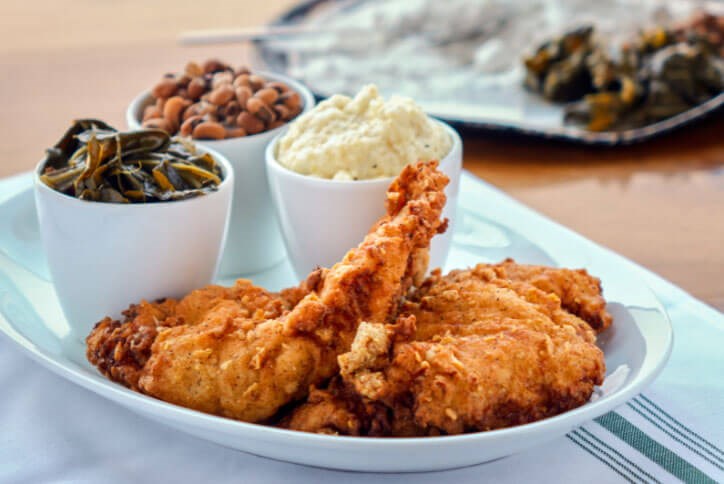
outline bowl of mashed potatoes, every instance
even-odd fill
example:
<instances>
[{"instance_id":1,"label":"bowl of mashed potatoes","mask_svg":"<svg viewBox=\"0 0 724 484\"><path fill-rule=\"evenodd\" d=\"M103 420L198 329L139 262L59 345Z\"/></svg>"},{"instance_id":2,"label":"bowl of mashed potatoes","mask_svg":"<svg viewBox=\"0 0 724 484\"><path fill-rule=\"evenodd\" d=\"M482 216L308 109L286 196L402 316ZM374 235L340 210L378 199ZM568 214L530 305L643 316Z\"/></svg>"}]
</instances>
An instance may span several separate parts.
<instances>
[{"instance_id":1,"label":"bowl of mashed potatoes","mask_svg":"<svg viewBox=\"0 0 724 484\"><path fill-rule=\"evenodd\" d=\"M445 264L453 233L462 164L462 142L457 132L447 124L429 117L412 99L393 96L385 100L374 85L368 85L353 97L334 95L291 123L287 132L275 138L267 147L266 162L270 187L290 262L298 277L303 277L317 266L329 267L341 258L349 248L356 246L374 223L384 212L385 192L392 181L407 164L422 160L440 160L440 169L451 178L446 193L448 200L443 215L449 219L449 229L432 241L430 255L430 267L441 267Z\"/></svg>"}]
</instances>

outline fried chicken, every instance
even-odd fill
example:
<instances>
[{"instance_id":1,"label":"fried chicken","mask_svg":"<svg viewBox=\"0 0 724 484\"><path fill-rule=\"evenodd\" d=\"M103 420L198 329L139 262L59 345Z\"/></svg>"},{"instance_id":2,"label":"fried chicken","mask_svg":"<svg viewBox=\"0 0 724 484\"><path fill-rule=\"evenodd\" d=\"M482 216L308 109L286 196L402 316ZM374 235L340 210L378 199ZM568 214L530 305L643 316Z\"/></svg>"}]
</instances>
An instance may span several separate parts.
<instances>
[{"instance_id":1,"label":"fried chicken","mask_svg":"<svg viewBox=\"0 0 724 484\"><path fill-rule=\"evenodd\" d=\"M192 292L180 301L169 299L153 302L143 301L128 308L124 313L123 322L107 318L98 323L87 339L87 357L105 376L139 392L138 382L141 372L151 355L152 344L161 330L180 325L195 325L206 319L209 313L222 304L231 309L241 317L261 320L278 317L295 306L308 291L307 284L318 274L314 274L298 287L283 290L279 293L272 293L253 285L250 280L239 279L233 287L210 286Z\"/></svg>"},{"instance_id":2,"label":"fried chicken","mask_svg":"<svg viewBox=\"0 0 724 484\"><path fill-rule=\"evenodd\" d=\"M415 436L452 434L509 427L549 417L586 403L606 372L603 354L595 344L597 334L610 326L612 319L606 310L599 280L584 271L520 265L509 259L497 264L484 264L442 275L439 269L425 279L430 238L447 227L440 219L447 180L432 163L408 166L388 189L387 214L370 231L363 242L331 269L317 269L299 286L273 294L242 279L229 289L213 285L193 292L182 299L132 304L122 322L107 318L98 323L87 339L87 358L112 380L159 399L209 413L252 422L265 422L291 429L330 434L370 436Z\"/></svg>"},{"instance_id":3,"label":"fried chicken","mask_svg":"<svg viewBox=\"0 0 724 484\"><path fill-rule=\"evenodd\" d=\"M454 271L443 277L438 269L407 298L396 324L364 323L359 327L350 352L339 357L342 378L346 389L341 393L336 387L324 394L325 415L334 415L333 408L341 408L352 398L363 403L345 409L361 422L386 419L388 429L402 429L405 435L438 435L495 429L539 420L579 406L588 401L595 385L601 384L605 373L603 354L595 344L595 328L610 324L611 318L604 308L598 281L582 271L518 265L509 260L494 265L481 264L472 269ZM310 399L288 421L290 428L315 432L314 424L326 423ZM349 435L349 429L337 426L335 432ZM587 317L590 323L578 317L574 312ZM304 419L315 415L316 421ZM400 435L391 430L387 435Z\"/></svg>"},{"instance_id":4,"label":"fried chicken","mask_svg":"<svg viewBox=\"0 0 724 484\"><path fill-rule=\"evenodd\" d=\"M302 431L334 435L365 436L414 436L417 429L410 419L405 419L402 413L395 414L390 408L379 402L374 402L361 396L349 385L342 381L340 377L335 377L324 389L312 387L305 403L292 408L276 425L280 427Z\"/></svg>"},{"instance_id":5,"label":"fried chicken","mask_svg":"<svg viewBox=\"0 0 724 484\"><path fill-rule=\"evenodd\" d=\"M170 301L156 305L145 303L130 309L123 323L105 320L97 325L87 339L87 356L104 374L139 391L166 401L209 413L252 422L264 421L275 415L282 406L306 396L311 386L323 384L338 372L337 355L348 351L360 321L384 323L396 316L401 298L426 270L427 248L432 237L447 227L440 217L445 201L443 190L448 180L437 168L437 162L408 165L389 188L386 202L387 214L370 231L358 248L353 249L334 267L314 273L302 287L275 295L247 285L240 293L215 287L199 290L178 302ZM254 296L244 298L247 291Z\"/></svg>"},{"instance_id":6,"label":"fried chicken","mask_svg":"<svg viewBox=\"0 0 724 484\"><path fill-rule=\"evenodd\" d=\"M612 322L612 317L606 310L606 303L603 297L600 280L592 276L584 269L577 270L530 265L517 264L511 259L507 259L501 263L492 265L480 264L474 268L472 272L479 272L487 267L494 270L497 277L514 282L523 282L531 285L545 292L555 294L560 298L562 307L566 310L584 320L599 334L610 326Z\"/></svg>"},{"instance_id":7,"label":"fried chicken","mask_svg":"<svg viewBox=\"0 0 724 484\"><path fill-rule=\"evenodd\" d=\"M325 388L312 388L306 401L294 407L276 424L281 427L301 431L337 435L360 436L396 436L401 437L424 436L423 430L415 424L411 409L404 405L397 405L393 408L379 401L375 401L359 394L352 384L337 376ZM351 351L346 355L350 358L369 358L363 362L371 365L375 359L382 366L386 366L386 352L394 338L408 339L414 330L414 325L398 325L395 331L381 335L383 339L376 342L365 338L365 329L371 327L370 323L362 323L358 329ZM370 345L361 349L360 345Z\"/></svg>"}]
</instances>

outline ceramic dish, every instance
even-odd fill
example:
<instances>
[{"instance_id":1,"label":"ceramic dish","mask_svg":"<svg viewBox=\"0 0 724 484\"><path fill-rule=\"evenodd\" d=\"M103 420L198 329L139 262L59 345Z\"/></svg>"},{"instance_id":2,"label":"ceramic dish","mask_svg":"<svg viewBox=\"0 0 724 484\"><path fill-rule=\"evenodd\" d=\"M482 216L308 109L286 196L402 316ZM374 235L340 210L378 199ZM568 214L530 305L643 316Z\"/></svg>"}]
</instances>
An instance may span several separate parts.
<instances>
[{"instance_id":1,"label":"ceramic dish","mask_svg":"<svg viewBox=\"0 0 724 484\"><path fill-rule=\"evenodd\" d=\"M264 164L264 154L266 146L272 139L285 131L288 127L288 123L280 127L250 136L220 140L194 140L198 145L217 151L226 157L237 175L234 184L232 208L226 247L220 265L220 274L235 275L257 272L270 267L280 262L284 256L284 247L269 191ZM261 71L257 73L266 79L283 82L301 96L303 104L302 114L313 108L315 103L314 96L305 86L283 75ZM150 91L146 91L134 99L129 106L126 113L126 121L130 129L141 129L140 119L145 107L153 102Z\"/></svg>"},{"instance_id":2,"label":"ceramic dish","mask_svg":"<svg viewBox=\"0 0 724 484\"><path fill-rule=\"evenodd\" d=\"M299 174L281 165L276 158L279 135L268 146L266 152L267 175L290 262L300 280L318 266L329 267L341 259L347 251L361 241L375 222L384 214L384 202L387 190L395 177L366 180L330 180ZM430 266L443 266L448 256L455 227L457 203L462 165L463 144L459 134L448 125L435 121L442 125L452 140L452 146L448 154L440 159L440 170L451 179L445 190L447 202L442 215L448 219L448 231L433 238L430 248ZM345 230L328 230L329 227L345 227Z\"/></svg>"},{"instance_id":3,"label":"ceramic dish","mask_svg":"<svg viewBox=\"0 0 724 484\"><path fill-rule=\"evenodd\" d=\"M671 350L673 334L666 313L653 294L620 259L512 201L490 186L464 175L461 184L458 224L447 268L461 267L511 256L522 262L587 268L602 279L610 310L615 318L614 326L600 337L609 373L624 364L630 370L620 386L594 402L552 418L508 429L445 437L374 439L308 434L234 421L182 408L131 391L102 377L85 359L85 347L78 341L69 337L68 326L62 315L39 248L33 198L29 187L0 202L0 331L38 362L71 381L151 419L204 439L249 453L286 461L322 467L360 471L418 471L439 470L481 463L508 455L562 436L577 426L609 411L636 395L654 379L663 367ZM253 275L254 281L272 289L295 283L290 266L286 263L270 271Z\"/></svg>"},{"instance_id":4,"label":"ceramic dish","mask_svg":"<svg viewBox=\"0 0 724 484\"><path fill-rule=\"evenodd\" d=\"M428 100L416 100L428 113L459 127L478 130L499 132L543 138L557 139L570 142L594 145L618 145L635 143L659 136L697 121L721 109L724 104L724 93L719 94L703 104L662 121L639 128L618 131L596 132L563 124L564 105L551 103L534 94L530 93L523 88L521 79L499 83L492 82L483 86L478 98L485 100L477 104L446 99ZM277 18L271 25L292 25L303 24L323 15L334 15L335 10L352 8L360 2L347 0L309 0L295 6ZM255 43L258 56L270 69L281 72L290 72L290 58L284 53L260 41ZM316 86L313 79L304 80L318 98L322 99L332 94ZM704 2L708 10L721 14L724 8L719 2ZM403 79L399 82L416 83L415 79ZM385 95L395 93L385 91Z\"/></svg>"},{"instance_id":5,"label":"ceramic dish","mask_svg":"<svg viewBox=\"0 0 724 484\"><path fill-rule=\"evenodd\" d=\"M128 301L143 298L153 300L161 297L182 296L194 289L210 283L217 274L229 222L234 182L234 173L228 161L219 153L204 147L199 149L212 155L223 172L223 178L216 191L186 200L151 203L109 203L81 200L56 191L40 180L45 160L38 164L34 173L35 198L45 252L59 299L75 337L82 341L96 322L107 315L117 319L128 306ZM162 270L171 266L175 270ZM149 270L150 266L161 270Z\"/></svg>"}]
</instances>

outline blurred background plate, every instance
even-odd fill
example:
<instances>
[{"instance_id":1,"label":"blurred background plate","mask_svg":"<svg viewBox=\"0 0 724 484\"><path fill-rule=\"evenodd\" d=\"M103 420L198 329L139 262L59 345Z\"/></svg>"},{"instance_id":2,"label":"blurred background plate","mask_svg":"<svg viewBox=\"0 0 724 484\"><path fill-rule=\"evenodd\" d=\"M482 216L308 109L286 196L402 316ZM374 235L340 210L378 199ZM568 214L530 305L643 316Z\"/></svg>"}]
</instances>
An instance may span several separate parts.
<instances>
[{"instance_id":1,"label":"blurred background plate","mask_svg":"<svg viewBox=\"0 0 724 484\"><path fill-rule=\"evenodd\" d=\"M448 2L418 2L359 0L311 0L300 3L272 22L275 26L303 25L321 29L334 28L346 32L283 38L255 42L257 56L272 70L284 72L305 82L320 100L335 93L354 94L363 84L375 82L385 95L398 94L412 97L429 113L459 127L495 132L505 132L593 145L616 145L640 142L692 123L721 108L724 103L724 93L678 115L643 127L616 131L595 132L563 123L564 104L554 104L523 88L522 55L547 38L584 23L594 23L597 31L617 44L642 27L685 19L700 6L716 14L724 14L724 4L720 2L629 0L594 2L590 0L551 1L535 0L480 0L455 0ZM358 71L364 65L374 66L375 72ZM380 6L360 12L361 7L376 4Z\"/></svg>"}]
</instances>

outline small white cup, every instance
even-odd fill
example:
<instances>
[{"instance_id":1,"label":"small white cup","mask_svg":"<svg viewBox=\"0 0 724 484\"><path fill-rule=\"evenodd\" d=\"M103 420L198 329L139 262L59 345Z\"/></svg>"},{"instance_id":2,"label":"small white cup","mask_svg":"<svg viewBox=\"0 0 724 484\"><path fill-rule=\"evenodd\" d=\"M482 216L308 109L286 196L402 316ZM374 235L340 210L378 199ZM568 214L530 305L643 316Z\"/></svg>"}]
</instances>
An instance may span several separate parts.
<instances>
[{"instance_id":1,"label":"small white cup","mask_svg":"<svg viewBox=\"0 0 724 484\"><path fill-rule=\"evenodd\" d=\"M50 272L57 295L73 336L84 340L96 322L106 316L118 318L129 305L141 301L169 297L177 298L212 282L217 271L227 230L233 192L234 174L228 161L216 151L206 149L220 165L224 177L217 191L185 200L140 204L116 204L81 200L56 191L40 180L43 161L35 168L34 189L41 237L47 256Z\"/></svg>"},{"instance_id":2,"label":"small white cup","mask_svg":"<svg viewBox=\"0 0 724 484\"><path fill-rule=\"evenodd\" d=\"M250 136L221 140L193 140L200 146L215 150L224 155L231 164L236 175L230 225L226 246L220 268L220 274L227 276L253 273L272 267L283 259L285 254L283 242L270 194L264 162L264 153L267 145L275 137L286 131L288 127L288 123L280 127ZM314 107L315 101L313 94L301 84L288 77L273 73L261 71L257 73L265 79L282 82L301 95L303 103L303 114ZM127 109L126 118L129 128L140 129L144 108L154 102L149 90L136 97Z\"/></svg>"},{"instance_id":3,"label":"small white cup","mask_svg":"<svg viewBox=\"0 0 724 484\"><path fill-rule=\"evenodd\" d=\"M301 279L318 266L329 267L340 260L349 249L357 246L373 225L385 212L386 191L395 177L352 181L324 179L300 174L290 170L279 163L276 158L279 135L269 145L266 151L266 163L270 186L290 262L297 276ZM430 253L430 268L444 266L450 248L456 217L456 211L462 165L462 142L458 133L447 124L440 122L453 140L451 150L440 162L439 168L451 179L445 191L448 200L442 215L450 220L447 232L433 237Z\"/></svg>"}]
</instances>

